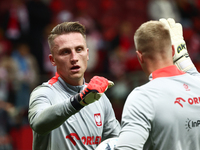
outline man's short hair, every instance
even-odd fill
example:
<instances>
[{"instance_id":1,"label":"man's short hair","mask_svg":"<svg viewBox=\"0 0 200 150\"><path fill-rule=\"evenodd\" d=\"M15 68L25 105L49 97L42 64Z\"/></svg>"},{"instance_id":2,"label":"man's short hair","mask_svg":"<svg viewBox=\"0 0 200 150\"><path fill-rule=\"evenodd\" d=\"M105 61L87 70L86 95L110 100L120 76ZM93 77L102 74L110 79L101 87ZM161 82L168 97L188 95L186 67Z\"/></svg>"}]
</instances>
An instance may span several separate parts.
<instances>
[{"instance_id":1,"label":"man's short hair","mask_svg":"<svg viewBox=\"0 0 200 150\"><path fill-rule=\"evenodd\" d=\"M49 36L48 37L48 43L51 51L51 53L54 46L54 39L59 35L75 32L81 33L86 40L86 31L85 26L84 26L81 24L77 22L65 22L61 23L54 27L51 32Z\"/></svg>"},{"instance_id":2,"label":"man's short hair","mask_svg":"<svg viewBox=\"0 0 200 150\"><path fill-rule=\"evenodd\" d=\"M142 24L136 31L134 37L134 39L136 50L139 50L143 52L150 53L156 53L160 51L160 52L166 48L172 47L171 46L171 41L169 29L166 26L166 25L161 22L157 21L149 21L147 22Z\"/></svg>"}]
</instances>

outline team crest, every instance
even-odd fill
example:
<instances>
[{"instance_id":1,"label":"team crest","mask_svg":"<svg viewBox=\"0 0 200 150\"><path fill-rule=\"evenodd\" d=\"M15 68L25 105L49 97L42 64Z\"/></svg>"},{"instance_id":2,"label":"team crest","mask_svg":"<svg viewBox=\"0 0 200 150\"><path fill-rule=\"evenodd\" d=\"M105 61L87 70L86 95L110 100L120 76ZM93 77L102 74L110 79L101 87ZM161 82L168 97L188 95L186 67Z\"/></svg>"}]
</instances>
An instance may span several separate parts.
<instances>
[{"instance_id":1,"label":"team crest","mask_svg":"<svg viewBox=\"0 0 200 150\"><path fill-rule=\"evenodd\" d=\"M101 114L99 113L95 114L94 115L95 122L98 127L103 125L102 124Z\"/></svg>"}]
</instances>

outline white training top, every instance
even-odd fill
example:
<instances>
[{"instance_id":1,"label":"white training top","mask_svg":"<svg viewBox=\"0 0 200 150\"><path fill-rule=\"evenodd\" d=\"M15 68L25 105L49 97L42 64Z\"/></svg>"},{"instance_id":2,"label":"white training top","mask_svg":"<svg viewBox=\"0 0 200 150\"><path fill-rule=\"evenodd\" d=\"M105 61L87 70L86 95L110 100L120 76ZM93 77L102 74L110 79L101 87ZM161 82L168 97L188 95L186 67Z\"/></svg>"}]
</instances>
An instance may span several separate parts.
<instances>
[{"instance_id":1,"label":"white training top","mask_svg":"<svg viewBox=\"0 0 200 150\"><path fill-rule=\"evenodd\" d=\"M97 147L99 143L105 139L112 137L118 136L120 129L119 123L116 119L112 106L105 94L97 101L84 107L79 111L75 110L70 101L71 96L81 92L86 85L80 86L72 86L68 84L61 79L57 73L56 76L47 82L41 85L34 89L30 97L29 110L29 121L33 131L33 150L93 150Z\"/></svg>"},{"instance_id":2,"label":"white training top","mask_svg":"<svg viewBox=\"0 0 200 150\"><path fill-rule=\"evenodd\" d=\"M127 99L124 106L122 116L122 129L120 133L118 142L115 150L200 150L200 81L200 75L195 68L191 69L187 74L177 69L175 65L157 70L150 75L150 77L152 80L144 85L134 89L130 94Z\"/></svg>"}]
</instances>

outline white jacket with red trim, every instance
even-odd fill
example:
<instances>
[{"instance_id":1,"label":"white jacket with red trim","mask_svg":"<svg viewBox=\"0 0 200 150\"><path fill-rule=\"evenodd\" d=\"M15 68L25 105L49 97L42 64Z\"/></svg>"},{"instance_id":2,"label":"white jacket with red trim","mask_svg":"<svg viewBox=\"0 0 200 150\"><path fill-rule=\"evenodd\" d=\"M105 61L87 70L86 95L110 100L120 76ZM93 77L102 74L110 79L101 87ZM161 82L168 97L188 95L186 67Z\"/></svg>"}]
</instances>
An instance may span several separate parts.
<instances>
[{"instance_id":1,"label":"white jacket with red trim","mask_svg":"<svg viewBox=\"0 0 200 150\"><path fill-rule=\"evenodd\" d=\"M108 138L118 136L120 129L119 123L116 118L112 107L110 102L104 93L98 101L93 103L86 106L79 111L75 110L70 101L71 96L81 92L86 85L80 86L72 86L68 84L61 79L58 74L48 82L44 83L36 88L32 93L30 97L29 109L29 113L28 115L30 124L33 130L33 150L94 150L101 141Z\"/></svg>"},{"instance_id":2,"label":"white jacket with red trim","mask_svg":"<svg viewBox=\"0 0 200 150\"><path fill-rule=\"evenodd\" d=\"M122 129L120 133L118 142L117 146L115 150L200 150L200 81L200 75L197 70L193 68L187 74L177 69L175 65L157 70L150 75L151 81L144 85L134 89L130 94L127 99L124 106L122 117Z\"/></svg>"}]
</instances>

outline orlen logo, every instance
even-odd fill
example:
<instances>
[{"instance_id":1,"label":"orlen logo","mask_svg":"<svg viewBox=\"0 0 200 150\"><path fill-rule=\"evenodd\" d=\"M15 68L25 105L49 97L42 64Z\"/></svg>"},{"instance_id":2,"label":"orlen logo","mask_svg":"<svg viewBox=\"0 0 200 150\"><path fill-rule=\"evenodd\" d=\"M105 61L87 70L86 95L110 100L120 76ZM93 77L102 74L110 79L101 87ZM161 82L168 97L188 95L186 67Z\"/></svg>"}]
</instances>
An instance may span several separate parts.
<instances>
[{"instance_id":1,"label":"orlen logo","mask_svg":"<svg viewBox=\"0 0 200 150\"><path fill-rule=\"evenodd\" d=\"M81 140L84 145L97 145L101 143L101 136L95 136L97 137L91 136L86 136L88 137L84 136L82 138L78 138L80 137L75 133L72 133L68 135L67 134L66 139L69 139L75 147L76 145L76 143L75 138L77 140Z\"/></svg>"},{"instance_id":2,"label":"orlen logo","mask_svg":"<svg viewBox=\"0 0 200 150\"><path fill-rule=\"evenodd\" d=\"M174 100L174 104L179 104L182 108L183 106L183 104L181 103L186 102L191 105L200 104L200 97L196 97L188 98L187 101L181 97L177 97L175 101Z\"/></svg>"},{"instance_id":3,"label":"orlen logo","mask_svg":"<svg viewBox=\"0 0 200 150\"><path fill-rule=\"evenodd\" d=\"M200 120L193 121L189 119L187 119L186 124L185 123L186 128L188 131L192 129L193 128L200 127Z\"/></svg>"},{"instance_id":4,"label":"orlen logo","mask_svg":"<svg viewBox=\"0 0 200 150\"><path fill-rule=\"evenodd\" d=\"M177 97L174 103L174 104L178 103L182 108L183 106L181 102L186 102L183 98L179 97L178 98Z\"/></svg>"}]
</instances>

